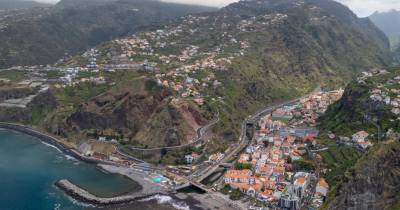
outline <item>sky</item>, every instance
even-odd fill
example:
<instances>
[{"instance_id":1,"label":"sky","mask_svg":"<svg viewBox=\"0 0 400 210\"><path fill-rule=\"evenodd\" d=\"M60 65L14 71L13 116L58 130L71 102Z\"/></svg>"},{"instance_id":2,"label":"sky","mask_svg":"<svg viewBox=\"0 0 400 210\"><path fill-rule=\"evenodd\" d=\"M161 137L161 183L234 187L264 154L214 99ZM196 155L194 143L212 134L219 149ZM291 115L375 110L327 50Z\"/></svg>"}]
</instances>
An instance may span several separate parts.
<instances>
[{"instance_id":1,"label":"sky","mask_svg":"<svg viewBox=\"0 0 400 210\"><path fill-rule=\"evenodd\" d=\"M335 0L344 4L354 11L358 16L363 17L368 16L376 11L388 11L394 9L400 10L400 0ZM222 7L227 5L230 3L237 1L238 0L163 0L163 1L183 3L204 5ZM53 3L57 2L59 0L36 0L39 1Z\"/></svg>"}]
</instances>

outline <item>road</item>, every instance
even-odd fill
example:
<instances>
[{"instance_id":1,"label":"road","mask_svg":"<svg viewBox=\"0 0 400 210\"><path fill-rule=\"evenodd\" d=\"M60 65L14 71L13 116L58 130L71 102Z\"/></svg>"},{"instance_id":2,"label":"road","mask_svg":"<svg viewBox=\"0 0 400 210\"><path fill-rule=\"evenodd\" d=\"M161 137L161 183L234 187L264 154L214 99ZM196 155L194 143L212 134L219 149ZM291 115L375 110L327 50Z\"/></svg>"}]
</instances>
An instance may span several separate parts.
<instances>
[{"instance_id":1,"label":"road","mask_svg":"<svg viewBox=\"0 0 400 210\"><path fill-rule=\"evenodd\" d=\"M292 104L298 101L302 98L307 97L312 94L320 88L316 88L314 91L304 96L288 101L278 104L266 107L247 117L242 123L241 130L241 134L239 138L239 145L234 147L230 147L230 151L228 151L226 155L219 161L210 166L205 168L200 171L195 172L197 182L201 182L216 171L221 163L227 163L232 162L231 158L232 159L248 146L251 142L246 135L246 127L248 123L255 123L263 116L267 114L280 107Z\"/></svg>"}]
</instances>

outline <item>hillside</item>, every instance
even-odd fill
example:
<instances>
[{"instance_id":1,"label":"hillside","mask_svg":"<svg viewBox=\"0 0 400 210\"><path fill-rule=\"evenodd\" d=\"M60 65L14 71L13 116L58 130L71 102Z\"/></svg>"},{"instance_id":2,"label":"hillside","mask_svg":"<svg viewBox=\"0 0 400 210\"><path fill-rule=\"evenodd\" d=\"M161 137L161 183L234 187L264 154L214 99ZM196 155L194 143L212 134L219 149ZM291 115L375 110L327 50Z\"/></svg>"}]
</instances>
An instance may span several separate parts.
<instances>
[{"instance_id":1,"label":"hillside","mask_svg":"<svg viewBox=\"0 0 400 210\"><path fill-rule=\"evenodd\" d=\"M200 149L207 155L224 151L237 141L243 119L266 105L294 98L306 94L318 87L326 89L342 86L364 69L385 66L391 62L388 39L367 19L360 19L344 6L333 1L301 0L263 0L234 3L217 11L190 15L167 21L161 26L154 26L132 34L100 44L68 59L58 62L50 71L39 68L27 74L49 79L51 92L57 98L58 106L34 123L77 144L84 139L93 139L100 136L118 140L121 144L147 148L174 145L190 142L196 134L198 128L210 122L218 114L219 122L212 130L209 143ZM85 10L93 6L77 6L73 4L64 4L56 13ZM71 16L60 22L61 26L78 22L78 16ZM89 31L98 29L94 25L85 21L80 21ZM104 21L103 27L108 26L118 32L116 23ZM96 3L96 8L103 8L103 4L115 4L108 2ZM89 10L99 17L102 10ZM170 163L183 154L173 154ZM124 4L127 9L130 4L117 1L117 5ZM158 4L158 2L146 2L145 4ZM69 40L79 38L70 35ZM53 14L55 10L49 10L49 14Z\"/></svg>"},{"instance_id":2,"label":"hillside","mask_svg":"<svg viewBox=\"0 0 400 210\"><path fill-rule=\"evenodd\" d=\"M387 73L378 73L375 75L370 73L366 73L355 81L348 85L341 100L330 106L325 115L320 120L322 129L331 131L343 135L349 136L356 130L365 130L373 133L377 132L375 123L385 132L391 128L400 133L400 123L397 116L398 90L400 86L398 83L399 68L396 68L391 70Z\"/></svg>"},{"instance_id":3,"label":"hillside","mask_svg":"<svg viewBox=\"0 0 400 210\"><path fill-rule=\"evenodd\" d=\"M376 12L369 17L374 24L379 28L387 35L390 40L392 48L394 49L400 42L400 11L394 10L392 10L388 12Z\"/></svg>"},{"instance_id":4,"label":"hillside","mask_svg":"<svg viewBox=\"0 0 400 210\"><path fill-rule=\"evenodd\" d=\"M399 46L393 50L393 58L394 62L398 65L400 64L400 46Z\"/></svg>"},{"instance_id":5,"label":"hillside","mask_svg":"<svg viewBox=\"0 0 400 210\"><path fill-rule=\"evenodd\" d=\"M319 121L321 130L323 134L331 133L337 136L336 142L328 139L328 144L337 145L321 153L326 173L325 175L330 185L334 186L329 194L323 209L398 209L400 198L395 189L399 186L398 177L399 140L400 124L399 116L400 88L399 82L400 68L392 68L387 71L377 69L364 73L354 81L347 86L342 99L331 105ZM354 147L349 139L345 141L345 137L351 139L352 135L360 131L365 131L369 134L368 138L373 142L373 146L368 150L363 150L359 147ZM352 151L345 153L346 149Z\"/></svg>"},{"instance_id":6,"label":"hillside","mask_svg":"<svg viewBox=\"0 0 400 210\"><path fill-rule=\"evenodd\" d=\"M218 109L221 121L214 129L214 137L221 150L237 139L239 127L243 118L263 106L299 96L309 92L318 86L328 88L340 86L362 70L377 66L384 66L391 62L388 39L367 19L360 19L344 6L333 1L303 1L287 0L283 1L265 0L263 1L245 1L232 4L218 11L187 16L171 21L156 30L149 30L101 44L81 55L78 55L58 65L62 67L86 67L91 56L95 56L97 67L104 71L124 71L128 69L145 69L150 73L148 77L155 79L160 85L170 90L175 101L191 101L210 116ZM93 110L97 114L101 112Z\"/></svg>"},{"instance_id":7,"label":"hillside","mask_svg":"<svg viewBox=\"0 0 400 210\"><path fill-rule=\"evenodd\" d=\"M397 136L390 140L388 140L377 145L369 151L367 155L360 159L351 171L348 172L347 178L348 180L335 195L335 196L329 203L327 209L337 210L344 209L354 210L359 209L364 209L379 210L384 209L395 210L400 208L400 198L397 190L400 186L399 178L400 154L400 143Z\"/></svg>"},{"instance_id":8,"label":"hillside","mask_svg":"<svg viewBox=\"0 0 400 210\"><path fill-rule=\"evenodd\" d=\"M107 41L120 36L137 31L138 29L162 22L164 20L177 17L191 13L214 10L214 8L167 3L157 1L137 0L104 1L98 0L90 1L64 0L53 7L46 9L40 9L38 8L22 12L8 13L0 14L0 40L2 40L0 47L0 68L22 65L26 65L49 64L53 63L69 54L73 54L104 41Z\"/></svg>"}]
</instances>

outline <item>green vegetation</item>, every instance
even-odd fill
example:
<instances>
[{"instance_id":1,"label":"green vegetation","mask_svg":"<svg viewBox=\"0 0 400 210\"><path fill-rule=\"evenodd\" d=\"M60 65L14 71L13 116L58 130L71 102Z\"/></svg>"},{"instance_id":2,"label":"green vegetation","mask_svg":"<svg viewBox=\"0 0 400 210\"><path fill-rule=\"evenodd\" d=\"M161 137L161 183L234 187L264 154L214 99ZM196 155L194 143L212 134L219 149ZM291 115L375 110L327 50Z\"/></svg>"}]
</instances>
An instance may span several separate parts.
<instances>
[{"instance_id":1,"label":"green vegetation","mask_svg":"<svg viewBox=\"0 0 400 210\"><path fill-rule=\"evenodd\" d=\"M372 209L384 209L397 208L400 198L397 190L400 185L398 174L399 167L398 160L400 157L400 143L397 135L388 137L388 140L377 143L361 158L345 173L345 176L339 184L329 193L325 207L332 207L344 209L349 208L349 204L345 201L351 196L355 205L350 204L354 209L365 205L362 203L366 200L363 197L366 193L376 201L368 206Z\"/></svg>"},{"instance_id":2,"label":"green vegetation","mask_svg":"<svg viewBox=\"0 0 400 210\"><path fill-rule=\"evenodd\" d=\"M223 188L221 189L221 193L225 194L226 196L232 189L229 184L225 184Z\"/></svg>"},{"instance_id":3,"label":"green vegetation","mask_svg":"<svg viewBox=\"0 0 400 210\"><path fill-rule=\"evenodd\" d=\"M234 189L230 194L229 198L232 200L241 200L239 199L243 198L244 194L238 189Z\"/></svg>"},{"instance_id":4,"label":"green vegetation","mask_svg":"<svg viewBox=\"0 0 400 210\"><path fill-rule=\"evenodd\" d=\"M301 159L299 160L292 161L292 164L295 166L296 170L301 171L314 171L315 169L315 164L314 162L310 160Z\"/></svg>"},{"instance_id":5,"label":"green vegetation","mask_svg":"<svg viewBox=\"0 0 400 210\"><path fill-rule=\"evenodd\" d=\"M252 164L248 163L235 163L234 168L237 170L250 169L252 168Z\"/></svg>"},{"instance_id":6,"label":"green vegetation","mask_svg":"<svg viewBox=\"0 0 400 210\"><path fill-rule=\"evenodd\" d=\"M323 160L322 166L328 170L324 176L329 184L332 186L339 184L343 179L347 170L354 166L357 161L361 156L363 154L353 147L347 146L340 146L336 147L331 147L327 150L320 153Z\"/></svg>"},{"instance_id":7,"label":"green vegetation","mask_svg":"<svg viewBox=\"0 0 400 210\"><path fill-rule=\"evenodd\" d=\"M400 70L398 67L389 69L390 73L384 75L369 77L364 84L354 81L349 84L346 89L342 99L330 106L324 116L321 117L320 122L320 128L331 131L338 135L350 136L356 132L364 130L370 133L377 133L377 129L376 124L378 124L383 131L387 131L390 127L400 132L400 122L395 115L391 112L391 108L382 103L374 102L369 98L371 94L370 91L376 89L379 84L386 85L387 80L395 77L399 74ZM390 85L390 88L400 88L400 85ZM377 123L372 122L372 119L376 119ZM369 120L364 117L367 115Z\"/></svg>"},{"instance_id":8,"label":"green vegetation","mask_svg":"<svg viewBox=\"0 0 400 210\"><path fill-rule=\"evenodd\" d=\"M71 103L75 105L79 105L78 104L88 100L89 99L102 93L109 89L109 86L105 84L101 85L93 84L95 83L85 82L86 83L81 83L75 86L68 86L64 88L59 88L54 89L54 93L61 105L67 103L67 104Z\"/></svg>"},{"instance_id":9,"label":"green vegetation","mask_svg":"<svg viewBox=\"0 0 400 210\"><path fill-rule=\"evenodd\" d=\"M7 70L4 70L0 71L0 78L8 79L13 82L17 82L22 80L25 79L26 73L25 71L21 71Z\"/></svg>"},{"instance_id":10,"label":"green vegetation","mask_svg":"<svg viewBox=\"0 0 400 210\"><path fill-rule=\"evenodd\" d=\"M188 14L215 10L215 8L189 5L166 3L159 1L136 0L134 1L78 1L62 0L55 6L47 10L36 8L20 12L17 21L11 18L6 24L9 30L4 30L0 32L0 38L2 41L0 45L0 57L5 59L0 59L0 68L5 67L21 65L46 64L53 63L67 54L74 54L100 43L122 36L130 32L134 32L140 29L153 27L158 24L167 20ZM19 3L29 4L32 2L24 2L17 2Z\"/></svg>"}]
</instances>

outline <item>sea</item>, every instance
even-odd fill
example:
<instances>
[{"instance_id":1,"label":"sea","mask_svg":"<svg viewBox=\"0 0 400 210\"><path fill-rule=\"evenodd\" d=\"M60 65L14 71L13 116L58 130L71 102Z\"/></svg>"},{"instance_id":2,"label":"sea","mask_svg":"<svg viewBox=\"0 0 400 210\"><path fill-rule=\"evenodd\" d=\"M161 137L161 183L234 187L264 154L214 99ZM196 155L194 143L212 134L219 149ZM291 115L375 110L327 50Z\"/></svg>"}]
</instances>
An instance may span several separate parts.
<instances>
[{"instance_id":1,"label":"sea","mask_svg":"<svg viewBox=\"0 0 400 210\"><path fill-rule=\"evenodd\" d=\"M95 210L99 209L142 210L187 210L191 209L190 205L183 201L176 200L172 197L167 195L157 195L127 204L115 206L103 207L94 206L81 203L71 198L54 186L55 182L61 179L67 179L96 195L106 197L122 194L140 189L139 185L131 180L123 176L104 172L92 164L85 163L63 153L55 147L45 143L34 137L24 134L8 130L0 129L0 210L79 210L84 209Z\"/></svg>"}]
</instances>

